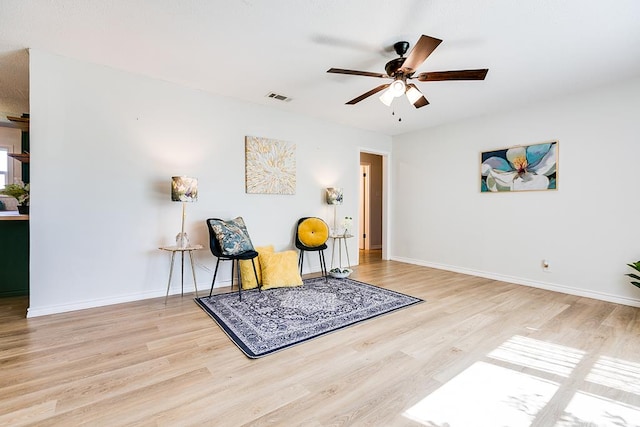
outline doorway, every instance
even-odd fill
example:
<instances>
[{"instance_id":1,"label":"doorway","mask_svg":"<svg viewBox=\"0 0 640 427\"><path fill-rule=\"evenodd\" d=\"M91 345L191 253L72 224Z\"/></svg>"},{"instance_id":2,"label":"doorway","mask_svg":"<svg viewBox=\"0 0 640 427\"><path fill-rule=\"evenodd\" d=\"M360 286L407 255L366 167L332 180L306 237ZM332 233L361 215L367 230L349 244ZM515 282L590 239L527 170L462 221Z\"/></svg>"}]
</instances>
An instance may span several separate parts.
<instances>
[{"instance_id":1,"label":"doorway","mask_svg":"<svg viewBox=\"0 0 640 427\"><path fill-rule=\"evenodd\" d=\"M385 218L384 211L384 169L385 157L379 154L366 152L360 152L359 209L359 233L358 237L359 251L359 258L361 263L383 258L384 246L384 222Z\"/></svg>"}]
</instances>

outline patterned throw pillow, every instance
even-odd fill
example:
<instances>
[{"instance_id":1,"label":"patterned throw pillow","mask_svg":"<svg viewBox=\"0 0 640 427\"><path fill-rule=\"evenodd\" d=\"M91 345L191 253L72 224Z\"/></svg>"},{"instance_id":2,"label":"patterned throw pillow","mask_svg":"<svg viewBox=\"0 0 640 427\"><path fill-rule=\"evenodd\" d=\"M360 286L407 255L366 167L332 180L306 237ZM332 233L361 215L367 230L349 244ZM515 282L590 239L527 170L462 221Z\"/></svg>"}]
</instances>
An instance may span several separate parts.
<instances>
[{"instance_id":1,"label":"patterned throw pillow","mask_svg":"<svg viewBox=\"0 0 640 427\"><path fill-rule=\"evenodd\" d=\"M210 221L212 228L221 247L222 254L227 255L235 255L254 250L252 243L249 236L244 222L242 217L238 217L230 221L217 220L212 220Z\"/></svg>"}]
</instances>

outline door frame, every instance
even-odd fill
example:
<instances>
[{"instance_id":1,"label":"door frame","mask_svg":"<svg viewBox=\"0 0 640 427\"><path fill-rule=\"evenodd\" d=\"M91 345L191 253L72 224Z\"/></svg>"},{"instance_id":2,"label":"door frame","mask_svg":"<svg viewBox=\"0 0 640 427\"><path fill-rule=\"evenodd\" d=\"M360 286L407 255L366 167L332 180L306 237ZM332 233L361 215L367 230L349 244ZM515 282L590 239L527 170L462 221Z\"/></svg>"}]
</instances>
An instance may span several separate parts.
<instances>
[{"instance_id":1,"label":"door frame","mask_svg":"<svg viewBox=\"0 0 640 427\"><path fill-rule=\"evenodd\" d=\"M359 228L358 245L359 249L370 250L371 246L370 241L370 237L362 237L365 236L370 236L370 189L370 175L371 163L360 163L360 182L359 191L360 195L359 218Z\"/></svg>"},{"instance_id":2,"label":"door frame","mask_svg":"<svg viewBox=\"0 0 640 427\"><path fill-rule=\"evenodd\" d=\"M390 226L392 218L390 208L392 198L392 194L390 182L391 172L391 152L382 150L367 148L369 147L359 147L358 164L358 175L360 171L360 153L366 153L382 156L382 259L386 260L390 259L391 253L390 246L392 231ZM360 177L358 177L358 188L360 181Z\"/></svg>"}]
</instances>

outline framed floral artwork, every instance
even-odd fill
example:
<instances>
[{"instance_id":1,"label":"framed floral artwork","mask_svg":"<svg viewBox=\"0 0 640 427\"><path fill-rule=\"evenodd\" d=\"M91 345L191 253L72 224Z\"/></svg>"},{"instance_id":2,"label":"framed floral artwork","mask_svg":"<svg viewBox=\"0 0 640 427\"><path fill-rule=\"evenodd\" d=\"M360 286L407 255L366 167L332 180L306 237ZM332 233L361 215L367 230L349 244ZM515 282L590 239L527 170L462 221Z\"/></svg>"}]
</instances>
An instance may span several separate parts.
<instances>
[{"instance_id":1,"label":"framed floral artwork","mask_svg":"<svg viewBox=\"0 0 640 427\"><path fill-rule=\"evenodd\" d=\"M253 136L245 136L245 173L246 193L253 194L273 194L290 195L295 194L296 186L296 145L288 142Z\"/></svg>"},{"instance_id":2,"label":"framed floral artwork","mask_svg":"<svg viewBox=\"0 0 640 427\"><path fill-rule=\"evenodd\" d=\"M558 158L558 141L552 141L524 146L518 146L481 153L481 192L504 192L557 190Z\"/></svg>"}]
</instances>

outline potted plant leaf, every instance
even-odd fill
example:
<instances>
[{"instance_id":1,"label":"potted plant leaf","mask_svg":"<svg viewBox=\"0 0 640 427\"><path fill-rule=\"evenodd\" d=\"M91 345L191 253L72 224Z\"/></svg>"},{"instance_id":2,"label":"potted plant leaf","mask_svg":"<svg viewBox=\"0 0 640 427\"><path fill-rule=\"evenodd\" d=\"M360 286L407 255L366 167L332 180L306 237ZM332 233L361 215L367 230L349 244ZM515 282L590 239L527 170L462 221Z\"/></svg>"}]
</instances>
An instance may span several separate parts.
<instances>
[{"instance_id":1,"label":"potted plant leaf","mask_svg":"<svg viewBox=\"0 0 640 427\"><path fill-rule=\"evenodd\" d=\"M625 274L635 280L634 282L632 279L631 284L633 285L640 288L640 275L633 273L631 273ZM639 273L640 273L640 261L636 261L638 262L626 264L635 270Z\"/></svg>"},{"instance_id":2,"label":"potted plant leaf","mask_svg":"<svg viewBox=\"0 0 640 427\"><path fill-rule=\"evenodd\" d=\"M0 194L7 195L13 197L17 200L18 210L20 214L29 214L30 184L24 184L21 180L16 180L15 184L10 184L6 185L3 189L0 189Z\"/></svg>"}]
</instances>

